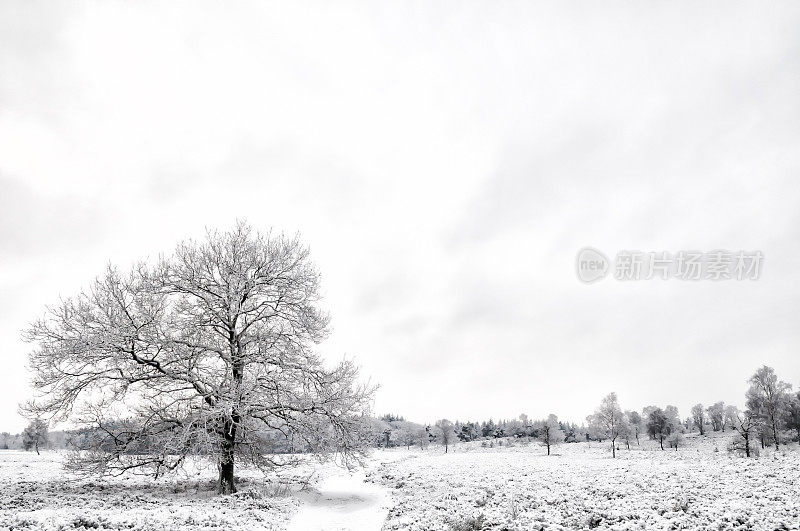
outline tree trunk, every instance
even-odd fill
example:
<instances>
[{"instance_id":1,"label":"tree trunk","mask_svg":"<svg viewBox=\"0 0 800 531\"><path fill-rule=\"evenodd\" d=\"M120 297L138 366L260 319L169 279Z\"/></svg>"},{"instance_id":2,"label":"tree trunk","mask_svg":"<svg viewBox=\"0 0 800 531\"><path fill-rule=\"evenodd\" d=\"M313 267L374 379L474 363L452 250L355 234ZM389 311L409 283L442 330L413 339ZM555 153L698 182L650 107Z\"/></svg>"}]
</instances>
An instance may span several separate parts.
<instances>
[{"instance_id":1,"label":"tree trunk","mask_svg":"<svg viewBox=\"0 0 800 531\"><path fill-rule=\"evenodd\" d=\"M37 440L35 443L35 448L37 455L40 455L39 449L39 445Z\"/></svg>"},{"instance_id":2,"label":"tree trunk","mask_svg":"<svg viewBox=\"0 0 800 531\"><path fill-rule=\"evenodd\" d=\"M221 457L219 472L218 493L228 495L236 492L234 472L234 455L236 428L234 423L230 421L225 421L224 428Z\"/></svg>"},{"instance_id":3,"label":"tree trunk","mask_svg":"<svg viewBox=\"0 0 800 531\"><path fill-rule=\"evenodd\" d=\"M236 492L234 477L234 463L233 460L221 463L219 470L220 470L218 488L218 493L226 495L231 494Z\"/></svg>"},{"instance_id":4,"label":"tree trunk","mask_svg":"<svg viewBox=\"0 0 800 531\"><path fill-rule=\"evenodd\" d=\"M773 414L772 424L772 428L776 451L780 450L779 449L779 441L778 439L776 421Z\"/></svg>"},{"instance_id":5,"label":"tree trunk","mask_svg":"<svg viewBox=\"0 0 800 531\"><path fill-rule=\"evenodd\" d=\"M615 458L615 443L613 438L612 441L612 458Z\"/></svg>"},{"instance_id":6,"label":"tree trunk","mask_svg":"<svg viewBox=\"0 0 800 531\"><path fill-rule=\"evenodd\" d=\"M236 493L234 470L234 461L237 427L241 419L240 415L235 405L232 409L230 419L225 419L223 425L221 456L220 460L218 492L225 495ZM244 367L241 356L242 348L235 334L235 329L230 329L229 334L229 343L232 361L232 377L235 389L239 389L243 380Z\"/></svg>"},{"instance_id":7,"label":"tree trunk","mask_svg":"<svg viewBox=\"0 0 800 531\"><path fill-rule=\"evenodd\" d=\"M662 451L664 450L663 443L663 436L661 436L660 439L660 446Z\"/></svg>"}]
</instances>

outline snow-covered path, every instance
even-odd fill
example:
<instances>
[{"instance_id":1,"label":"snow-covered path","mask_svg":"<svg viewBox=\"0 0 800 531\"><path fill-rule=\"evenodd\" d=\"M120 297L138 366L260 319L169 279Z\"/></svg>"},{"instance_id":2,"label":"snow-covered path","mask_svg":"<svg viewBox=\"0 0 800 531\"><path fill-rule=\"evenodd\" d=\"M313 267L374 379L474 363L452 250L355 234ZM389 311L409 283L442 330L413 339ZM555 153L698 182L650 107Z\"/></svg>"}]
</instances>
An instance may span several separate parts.
<instances>
[{"instance_id":1,"label":"snow-covered path","mask_svg":"<svg viewBox=\"0 0 800 531\"><path fill-rule=\"evenodd\" d=\"M299 494L302 504L299 510L292 519L288 527L289 531L314 531L318 530L333 531L343 530L370 531L377 531L381 529L390 507L390 496L384 487L365 482L365 473L361 471L353 473L342 471L323 480L313 491Z\"/></svg>"}]
</instances>

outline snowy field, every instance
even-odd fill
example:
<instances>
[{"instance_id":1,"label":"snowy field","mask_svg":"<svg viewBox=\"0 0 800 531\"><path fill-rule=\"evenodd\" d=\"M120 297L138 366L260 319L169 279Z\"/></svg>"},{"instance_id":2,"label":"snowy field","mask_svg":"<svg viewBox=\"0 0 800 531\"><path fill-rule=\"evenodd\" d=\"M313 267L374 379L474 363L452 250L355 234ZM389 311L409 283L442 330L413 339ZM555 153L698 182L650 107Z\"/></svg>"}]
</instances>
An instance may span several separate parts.
<instances>
[{"instance_id":1,"label":"snowy field","mask_svg":"<svg viewBox=\"0 0 800 531\"><path fill-rule=\"evenodd\" d=\"M227 497L215 495L214 469L197 470L157 481L143 476L102 479L95 477L82 478L65 473L61 466L62 453L43 451L40 457L33 452L0 451L0 529L62 530L67 529L106 529L147 530L166 529L195 530L224 529L239 530L262 529L283 529L299 501L287 494L284 481L293 486L301 482L300 470L295 477L276 477L267 482L252 473L240 478L240 494Z\"/></svg>"},{"instance_id":2,"label":"snowy field","mask_svg":"<svg viewBox=\"0 0 800 531\"><path fill-rule=\"evenodd\" d=\"M478 529L517 530L540 529L800 529L800 454L794 446L747 460L726 453L726 438L687 438L687 445L678 451L662 451L650 440L628 452L623 446L616 461L611 459L607 444L583 443L558 445L549 458L535 441L482 447L480 442L456 445L447 455L436 445L425 451L400 449L375 452L367 469L352 474L328 465L317 468L307 488L301 488L312 473L312 466L266 478L253 473L241 473L239 494L225 497L214 494L213 469L194 471L156 481L144 477L100 479L71 477L60 468L61 453L0 451L0 529L116 529L235 530L288 529L308 531L319 529L457 530Z\"/></svg>"},{"instance_id":3,"label":"snowy field","mask_svg":"<svg viewBox=\"0 0 800 531\"><path fill-rule=\"evenodd\" d=\"M608 444L584 443L557 445L549 458L537 443L482 448L478 442L459 446L445 456L438 447L417 454L404 461L384 466L372 476L373 480L390 488L394 504L383 529L493 529L526 530L551 529L742 529L800 529L800 454L794 445L776 453L765 450L757 460L734 457L726 452L727 438L689 438L686 447L662 452L657 443L642 440L642 446L628 451L623 447L612 461Z\"/></svg>"}]
</instances>

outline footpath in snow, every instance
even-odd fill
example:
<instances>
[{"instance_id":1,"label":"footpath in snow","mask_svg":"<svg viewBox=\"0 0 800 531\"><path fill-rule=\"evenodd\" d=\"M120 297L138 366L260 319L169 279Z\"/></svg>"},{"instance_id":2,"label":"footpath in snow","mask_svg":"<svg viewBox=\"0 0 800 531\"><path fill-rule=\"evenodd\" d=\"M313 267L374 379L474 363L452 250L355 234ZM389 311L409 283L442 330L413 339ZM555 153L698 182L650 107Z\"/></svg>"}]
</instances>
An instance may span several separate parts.
<instances>
[{"instance_id":1,"label":"footpath in snow","mask_svg":"<svg viewBox=\"0 0 800 531\"><path fill-rule=\"evenodd\" d=\"M288 531L378 531L382 528L392 502L387 490L382 486L366 482L366 473L362 470L351 473L345 470L337 470L318 484L312 491L298 493L297 497L301 502L301 506L288 525ZM398 454L380 455L373 463L397 460L402 457Z\"/></svg>"}]
</instances>

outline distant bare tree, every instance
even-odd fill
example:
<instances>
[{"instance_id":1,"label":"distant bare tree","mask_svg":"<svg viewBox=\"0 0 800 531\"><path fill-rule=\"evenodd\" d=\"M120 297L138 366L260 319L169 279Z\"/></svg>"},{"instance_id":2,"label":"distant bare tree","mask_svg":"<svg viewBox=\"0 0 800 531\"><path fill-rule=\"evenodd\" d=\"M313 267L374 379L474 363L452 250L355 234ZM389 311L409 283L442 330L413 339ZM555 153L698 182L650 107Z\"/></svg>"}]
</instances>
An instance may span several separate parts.
<instances>
[{"instance_id":1,"label":"distant bare tree","mask_svg":"<svg viewBox=\"0 0 800 531\"><path fill-rule=\"evenodd\" d=\"M667 405L664 409L664 412L667 418L671 428L681 425L680 415L677 407L671 405Z\"/></svg>"},{"instance_id":2,"label":"distant bare tree","mask_svg":"<svg viewBox=\"0 0 800 531\"><path fill-rule=\"evenodd\" d=\"M738 408L732 405L728 405L724 407L724 422L726 426L732 427L735 419L738 413Z\"/></svg>"},{"instance_id":3,"label":"distant bare tree","mask_svg":"<svg viewBox=\"0 0 800 531\"><path fill-rule=\"evenodd\" d=\"M661 449L664 450L663 444L665 437L668 437L670 432L670 423L668 418L664 411L661 408L655 407L649 409L648 417L646 422L648 433L652 438L659 440Z\"/></svg>"},{"instance_id":4,"label":"distant bare tree","mask_svg":"<svg viewBox=\"0 0 800 531\"><path fill-rule=\"evenodd\" d=\"M674 429L670 434L668 438L668 442L669 446L677 451L679 446L683 443L685 439L683 433L682 429Z\"/></svg>"},{"instance_id":5,"label":"distant bare tree","mask_svg":"<svg viewBox=\"0 0 800 531\"><path fill-rule=\"evenodd\" d=\"M753 412L758 411L763 416L764 424L771 432L772 439L777 450L779 446L779 426L784 407L788 401L791 385L778 380L777 376L771 367L763 366L749 379L751 386L747 394L748 408Z\"/></svg>"},{"instance_id":6,"label":"distant bare tree","mask_svg":"<svg viewBox=\"0 0 800 531\"><path fill-rule=\"evenodd\" d=\"M24 450L29 451L27 450L35 449L37 455L40 455L39 449L47 445L48 441L48 428L46 423L40 419L36 418L30 422L28 426L24 429L22 434Z\"/></svg>"},{"instance_id":7,"label":"distant bare tree","mask_svg":"<svg viewBox=\"0 0 800 531\"><path fill-rule=\"evenodd\" d=\"M636 437L636 429L630 419L629 412L625 412L621 417L620 436L625 443L627 450L630 450L630 444L632 440Z\"/></svg>"},{"instance_id":8,"label":"distant bare tree","mask_svg":"<svg viewBox=\"0 0 800 531\"><path fill-rule=\"evenodd\" d=\"M561 430L557 416L551 413L548 418L538 422L539 436L543 444L547 450L547 455L550 455L551 451L551 446L558 444L563 441L564 436Z\"/></svg>"},{"instance_id":9,"label":"distant bare tree","mask_svg":"<svg viewBox=\"0 0 800 531\"><path fill-rule=\"evenodd\" d=\"M634 411L627 411L625 414L627 418L628 424L633 436L636 440L637 446L640 445L639 436L640 432L642 429L643 421L641 416L638 412Z\"/></svg>"},{"instance_id":10,"label":"distant bare tree","mask_svg":"<svg viewBox=\"0 0 800 531\"><path fill-rule=\"evenodd\" d=\"M357 368L347 360L328 371L312 347L327 336L329 317L319 309L319 275L299 239L257 233L242 222L229 233L208 232L205 241L180 243L173 255L152 265L140 263L125 275L111 265L89 290L62 302L29 328L25 337L36 346L30 356L37 398L24 408L28 413L60 421L76 411L77 421L90 428L88 442L92 449L72 464L84 470L118 473L134 469L160 474L181 466L190 454L213 457L219 469L219 493L235 493L234 460L266 469L285 462L264 452L265 433L281 433L291 447L323 457L339 454L347 464L358 457L369 441L365 420L372 389L357 383Z\"/></svg>"},{"instance_id":11,"label":"distant bare tree","mask_svg":"<svg viewBox=\"0 0 800 531\"><path fill-rule=\"evenodd\" d=\"M454 426L452 422L446 419L441 419L435 423L436 428L438 429L441 443L445 448L445 453L447 453L450 445L452 445L456 440L456 434L454 430Z\"/></svg>"},{"instance_id":12,"label":"distant bare tree","mask_svg":"<svg viewBox=\"0 0 800 531\"><path fill-rule=\"evenodd\" d=\"M624 426L623 419L623 414L617 399L616 393L611 393L603 399L599 408L591 415L587 419L591 429L592 428L604 438L611 440L612 454L612 458L616 458L616 441L622 432Z\"/></svg>"},{"instance_id":13,"label":"distant bare tree","mask_svg":"<svg viewBox=\"0 0 800 531\"><path fill-rule=\"evenodd\" d=\"M403 444L407 447L405 448L410 449L415 442L416 438L416 432L419 428L419 426L414 425L411 423L403 423L399 430L398 440Z\"/></svg>"},{"instance_id":14,"label":"distant bare tree","mask_svg":"<svg viewBox=\"0 0 800 531\"><path fill-rule=\"evenodd\" d=\"M526 436L530 434L530 429L531 427L530 420L527 414L523 413L519 415L519 419L522 426L522 433Z\"/></svg>"},{"instance_id":15,"label":"distant bare tree","mask_svg":"<svg viewBox=\"0 0 800 531\"><path fill-rule=\"evenodd\" d=\"M738 451L743 451L747 457L751 457L752 449L751 445L753 439L756 435L761 427L762 421L759 415L749 410L741 412L734 406L727 406L726 411L727 421L737 434L738 438L732 441L732 449Z\"/></svg>"},{"instance_id":16,"label":"distant bare tree","mask_svg":"<svg viewBox=\"0 0 800 531\"><path fill-rule=\"evenodd\" d=\"M698 427L700 435L704 435L705 415L705 411L704 406L700 403L699 403L692 407L691 411L693 424Z\"/></svg>"},{"instance_id":17,"label":"distant bare tree","mask_svg":"<svg viewBox=\"0 0 800 531\"><path fill-rule=\"evenodd\" d=\"M795 394L791 395L786 405L784 416L784 423L787 429L793 430L797 431L798 441L800 444L800 391Z\"/></svg>"},{"instance_id":18,"label":"distant bare tree","mask_svg":"<svg viewBox=\"0 0 800 531\"><path fill-rule=\"evenodd\" d=\"M726 423L725 410L725 406L724 402L718 402L707 408L707 415L713 431L724 431Z\"/></svg>"},{"instance_id":19,"label":"distant bare tree","mask_svg":"<svg viewBox=\"0 0 800 531\"><path fill-rule=\"evenodd\" d=\"M427 449L430 443L430 434L429 430L425 427L421 427L416 430L415 435L415 443L423 450Z\"/></svg>"}]
</instances>

